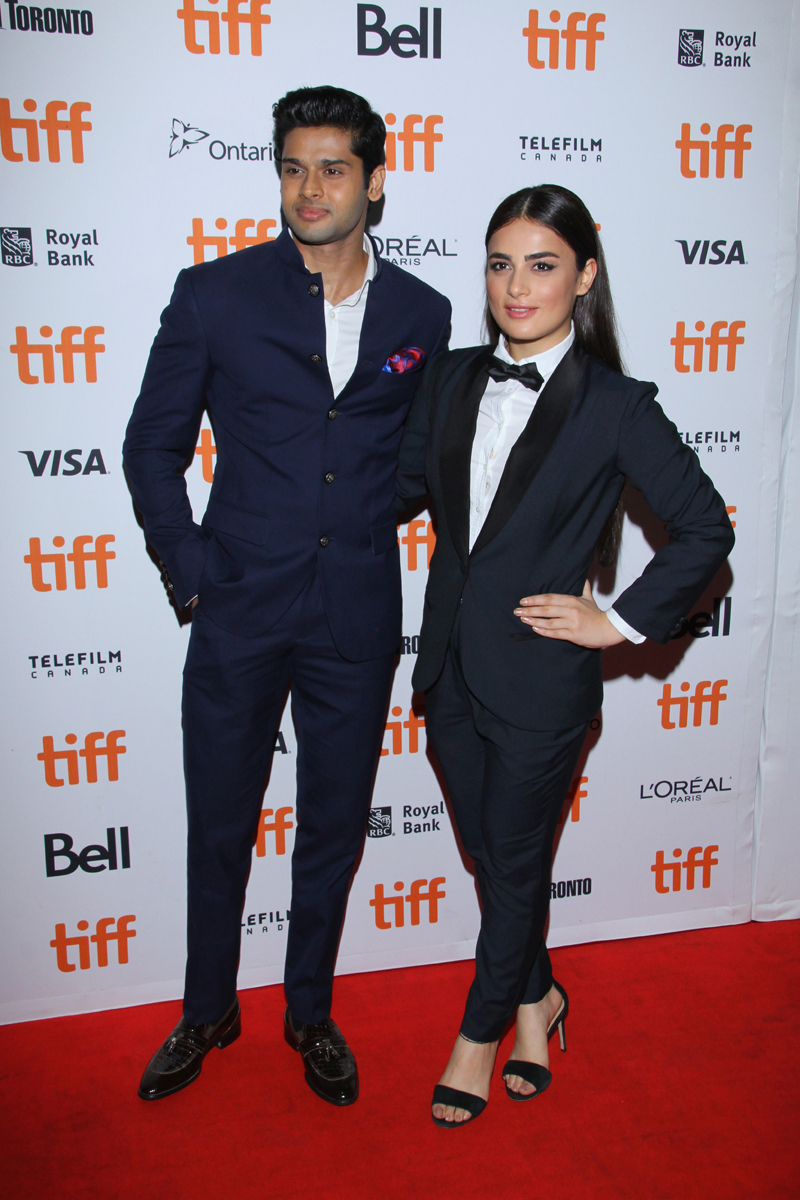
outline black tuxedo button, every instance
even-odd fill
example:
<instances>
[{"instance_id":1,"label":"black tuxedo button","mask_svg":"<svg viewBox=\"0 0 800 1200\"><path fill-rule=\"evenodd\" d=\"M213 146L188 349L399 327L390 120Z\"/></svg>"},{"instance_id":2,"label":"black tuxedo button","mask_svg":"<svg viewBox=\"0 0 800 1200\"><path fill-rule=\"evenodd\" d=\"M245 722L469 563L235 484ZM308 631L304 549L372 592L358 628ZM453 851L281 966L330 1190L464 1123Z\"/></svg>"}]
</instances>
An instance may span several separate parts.
<instances>
[{"instance_id":1,"label":"black tuxedo button","mask_svg":"<svg viewBox=\"0 0 800 1200\"><path fill-rule=\"evenodd\" d=\"M308 293L313 297L319 296L320 288L317 284L311 283L308 288Z\"/></svg>"},{"instance_id":2,"label":"black tuxedo button","mask_svg":"<svg viewBox=\"0 0 800 1200\"><path fill-rule=\"evenodd\" d=\"M329 542L329 538L323 535L323 536L319 538L319 545L324 548L328 546Z\"/></svg>"},{"instance_id":3,"label":"black tuxedo button","mask_svg":"<svg viewBox=\"0 0 800 1200\"><path fill-rule=\"evenodd\" d=\"M332 472L328 472L324 477L325 484L331 484L335 480L335 476Z\"/></svg>"},{"instance_id":4,"label":"black tuxedo button","mask_svg":"<svg viewBox=\"0 0 800 1200\"><path fill-rule=\"evenodd\" d=\"M340 415L339 411L333 408L328 411L327 416L329 420L334 420Z\"/></svg>"},{"instance_id":5,"label":"black tuxedo button","mask_svg":"<svg viewBox=\"0 0 800 1200\"><path fill-rule=\"evenodd\" d=\"M322 357L318 354L314 353L309 356L309 361L314 364L318 364L322 362Z\"/></svg>"}]
</instances>

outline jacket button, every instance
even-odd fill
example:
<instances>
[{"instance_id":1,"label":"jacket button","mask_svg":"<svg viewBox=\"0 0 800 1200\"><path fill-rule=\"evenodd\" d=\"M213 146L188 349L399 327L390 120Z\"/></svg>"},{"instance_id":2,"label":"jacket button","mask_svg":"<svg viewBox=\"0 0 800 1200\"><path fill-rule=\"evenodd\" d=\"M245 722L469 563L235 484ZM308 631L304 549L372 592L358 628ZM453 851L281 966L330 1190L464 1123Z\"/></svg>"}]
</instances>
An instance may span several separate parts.
<instances>
[{"instance_id":1,"label":"jacket button","mask_svg":"<svg viewBox=\"0 0 800 1200\"><path fill-rule=\"evenodd\" d=\"M319 286L313 283L308 286L308 293L313 297L315 297L319 294L320 290Z\"/></svg>"},{"instance_id":2,"label":"jacket button","mask_svg":"<svg viewBox=\"0 0 800 1200\"><path fill-rule=\"evenodd\" d=\"M319 538L319 545L324 548L328 546L329 542L329 538L323 535L323 536Z\"/></svg>"},{"instance_id":3,"label":"jacket button","mask_svg":"<svg viewBox=\"0 0 800 1200\"><path fill-rule=\"evenodd\" d=\"M333 408L328 411L327 416L329 420L334 420L340 415L339 411Z\"/></svg>"},{"instance_id":4,"label":"jacket button","mask_svg":"<svg viewBox=\"0 0 800 1200\"><path fill-rule=\"evenodd\" d=\"M322 357L318 354L314 353L309 356L309 361L314 364L318 364L322 362Z\"/></svg>"},{"instance_id":5,"label":"jacket button","mask_svg":"<svg viewBox=\"0 0 800 1200\"><path fill-rule=\"evenodd\" d=\"M328 484L332 483L335 479L334 473L328 472L324 477L324 481Z\"/></svg>"}]
</instances>

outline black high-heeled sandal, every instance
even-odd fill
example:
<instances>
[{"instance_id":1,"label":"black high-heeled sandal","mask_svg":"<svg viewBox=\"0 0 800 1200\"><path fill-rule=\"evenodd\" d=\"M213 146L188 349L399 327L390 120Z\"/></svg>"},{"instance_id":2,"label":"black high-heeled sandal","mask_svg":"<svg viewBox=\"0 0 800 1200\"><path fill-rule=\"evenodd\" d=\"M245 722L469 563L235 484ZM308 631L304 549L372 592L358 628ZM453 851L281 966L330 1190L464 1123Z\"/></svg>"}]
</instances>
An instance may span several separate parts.
<instances>
[{"instance_id":1,"label":"black high-heeled sandal","mask_svg":"<svg viewBox=\"0 0 800 1200\"><path fill-rule=\"evenodd\" d=\"M476 1095L451 1088L446 1085L437 1084L434 1088L432 1102L432 1106L436 1104L449 1105L464 1109L470 1113L470 1120L458 1122L435 1117L431 1111L432 1119L436 1125L445 1128L457 1128L471 1124L485 1109L487 1102Z\"/></svg>"},{"instance_id":2,"label":"black high-heeled sandal","mask_svg":"<svg viewBox=\"0 0 800 1200\"><path fill-rule=\"evenodd\" d=\"M517 1060L508 1060L501 1071L504 1079L508 1075L517 1075L537 1089L533 1093L522 1094L511 1089L505 1084L507 1094L514 1101L524 1101L532 1099L542 1094L552 1082L552 1074L548 1069L538 1064ZM554 1032L558 1029L561 1052L566 1052L566 1040L564 1023L569 1011L569 1002L566 990L554 980L553 985L562 997L562 1002L558 1011L548 1026L547 1033L548 1044Z\"/></svg>"}]
</instances>

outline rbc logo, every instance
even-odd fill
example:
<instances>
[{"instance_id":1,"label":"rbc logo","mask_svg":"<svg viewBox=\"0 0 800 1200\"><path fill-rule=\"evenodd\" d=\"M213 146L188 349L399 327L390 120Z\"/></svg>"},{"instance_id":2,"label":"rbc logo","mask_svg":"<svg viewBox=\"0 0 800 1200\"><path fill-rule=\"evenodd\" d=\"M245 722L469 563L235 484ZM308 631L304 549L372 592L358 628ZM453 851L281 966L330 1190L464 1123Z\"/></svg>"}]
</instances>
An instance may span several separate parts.
<instances>
[{"instance_id":1,"label":"rbc logo","mask_svg":"<svg viewBox=\"0 0 800 1200\"><path fill-rule=\"evenodd\" d=\"M70 134L71 162L79 164L84 163L83 133L92 130L92 124L82 120L83 114L91 110L91 104L86 102L76 102L69 106L66 102L57 100L48 102L45 108L45 118L37 122L35 118L12 118L9 98L0 98L0 149L4 158L11 162L22 162L25 156L14 147L14 130L24 131L27 162L38 162L40 158L38 127L46 132L48 158L51 163L61 162L59 134L63 132ZM37 102L32 99L24 99L22 108L29 113L37 112ZM58 113L69 108L68 120L60 120Z\"/></svg>"},{"instance_id":2,"label":"rbc logo","mask_svg":"<svg viewBox=\"0 0 800 1200\"><path fill-rule=\"evenodd\" d=\"M392 809L389 807L371 808L369 812L367 831L367 836L373 838L381 838L391 836L392 832Z\"/></svg>"},{"instance_id":3,"label":"rbc logo","mask_svg":"<svg viewBox=\"0 0 800 1200\"><path fill-rule=\"evenodd\" d=\"M701 727L704 705L709 705L709 725L717 725L719 718L719 705L727 699L727 694L722 692L722 688L727 686L728 680L721 679L713 682L709 680L698 682L693 695L672 696L672 684L664 683L661 697L657 701L657 705L662 709L661 720L662 728L671 730L677 727L671 718L673 708L678 707L678 728L686 728L688 724L689 704L693 705L693 727ZM688 693L691 687L690 682L681 682L680 687L681 692Z\"/></svg>"},{"instance_id":4,"label":"rbc logo","mask_svg":"<svg viewBox=\"0 0 800 1200\"><path fill-rule=\"evenodd\" d=\"M438 902L447 895L439 887L446 882L446 877L438 877L430 880L421 879L413 881L408 895L385 896L383 883L376 884L373 898L368 903L375 909L375 925L380 929L401 928L405 923L404 900L410 907L410 925L415 926L420 924L422 904L427 904L428 923L433 924L438 922ZM399 880L393 886L394 892L404 892L405 884ZM394 908L394 927L391 920L386 919L386 908Z\"/></svg>"},{"instance_id":5,"label":"rbc logo","mask_svg":"<svg viewBox=\"0 0 800 1200\"><path fill-rule=\"evenodd\" d=\"M738 347L744 344L745 340L740 334L747 324L742 320L729 322L725 321L712 322L709 336L704 339L702 334L706 327L704 321L695 322L695 331L702 336L694 337L686 336L686 322L677 321L675 335L669 342L675 349L675 368L679 373L699 372L703 371L704 345L709 347L708 364L708 372L718 371L720 351L724 346L726 350L726 370L731 373L736 367L736 352ZM685 352L689 346L693 351L691 366L685 361Z\"/></svg>"},{"instance_id":6,"label":"rbc logo","mask_svg":"<svg viewBox=\"0 0 800 1200\"><path fill-rule=\"evenodd\" d=\"M16 266L27 266L33 264L32 231L30 227L2 227L0 231L0 247L3 265Z\"/></svg>"},{"instance_id":7,"label":"rbc logo","mask_svg":"<svg viewBox=\"0 0 800 1200\"><path fill-rule=\"evenodd\" d=\"M84 933L89 927L88 921L82 920L77 923L77 930L82 931L78 936L66 937L66 924L58 922L55 926L55 936L49 945L56 950L58 971L69 973L76 970L76 964L70 963L68 954L69 948L74 946L78 948L79 965L81 970L88 970L91 966L90 942L96 945L97 967L108 967L108 945L111 940L117 943L117 960L120 965L128 964L128 940L136 936L136 930L129 928L136 919L135 915L125 915L116 920L112 917L97 920L95 933L89 937Z\"/></svg>"},{"instance_id":8,"label":"rbc logo","mask_svg":"<svg viewBox=\"0 0 800 1200\"><path fill-rule=\"evenodd\" d=\"M227 24L228 54L235 56L240 53L240 39L239 26L245 23L249 28L251 56L262 56L262 26L271 23L271 17L261 11L271 0L249 0L247 12L239 11L243 0L227 0L226 11L221 14L211 9L195 9L195 0L184 0L182 7L177 10L177 16L184 24L185 49L194 54L205 54L205 47L198 42L198 22L206 22L208 27L208 49L211 54L220 54L220 19ZM209 0L209 4L217 4L219 0Z\"/></svg>"},{"instance_id":9,"label":"rbc logo","mask_svg":"<svg viewBox=\"0 0 800 1200\"><path fill-rule=\"evenodd\" d=\"M409 24L400 24L390 32L385 28L386 12L377 4L357 4L357 53L361 56L382 56L391 48L393 54L402 58L418 57L427 59L429 47L429 11L426 6L419 9L419 29ZM432 58L441 59L441 8L435 7L433 11L432 30ZM377 36L379 43L368 43L368 35ZM375 18L369 23L369 17Z\"/></svg>"},{"instance_id":10,"label":"rbc logo","mask_svg":"<svg viewBox=\"0 0 800 1200\"><path fill-rule=\"evenodd\" d=\"M62 329L60 342L54 347L46 342L37 344L28 343L27 327L16 327L16 343L9 347L11 353L17 356L18 375L21 381L27 384L39 384L39 376L32 374L30 359L33 354L41 356L43 380L47 384L55 383L54 351L62 356L62 373L64 383L75 383L74 355L83 355L86 383L97 383L97 354L105 351L105 346L96 342L96 336L104 334L104 328L99 326L86 327L83 342L73 340L83 332L79 326L71 326ZM39 331L41 337L48 338L53 334L52 327L45 325Z\"/></svg>"},{"instance_id":11,"label":"rbc logo","mask_svg":"<svg viewBox=\"0 0 800 1200\"><path fill-rule=\"evenodd\" d=\"M714 854L719 851L719 845L710 845L705 848L698 846L689 849L686 860L680 861L683 852L679 847L673 850L673 857L679 861L665 863L663 849L656 852L656 862L649 867L655 878L655 890L662 895L671 891L676 892L681 891L682 867L686 872L686 890L694 890L697 871L701 873L701 888L708 889L711 885L711 868L719 864ZM665 882L666 877L671 874L671 886Z\"/></svg>"},{"instance_id":12,"label":"rbc logo","mask_svg":"<svg viewBox=\"0 0 800 1200\"><path fill-rule=\"evenodd\" d=\"M692 166L692 152L699 152L699 178L709 178L710 150L715 150L715 169L716 179L725 178L727 153L732 151L734 164L734 179L741 179L743 175L744 152L752 148L751 142L745 140L746 134L752 133L753 127L749 125L722 124L718 126L716 141L710 142L706 138L693 140L691 136L691 123L681 123L681 138L674 144L680 151L680 168L682 177L692 179L697 177L697 172ZM708 136L711 132L711 126L707 122L700 125L700 133ZM734 141L728 141L728 134L733 133L735 128Z\"/></svg>"},{"instance_id":13,"label":"rbc logo","mask_svg":"<svg viewBox=\"0 0 800 1200\"><path fill-rule=\"evenodd\" d=\"M682 29L679 31L678 64L687 67L695 67L703 65L704 30Z\"/></svg>"},{"instance_id":14,"label":"rbc logo","mask_svg":"<svg viewBox=\"0 0 800 1200\"><path fill-rule=\"evenodd\" d=\"M215 247L217 259L228 254L228 243L232 246L235 252L250 246L275 240L268 230L277 227L277 221L270 219L263 219L257 222L253 219L243 218L236 221L234 235L228 238L223 232L221 236L213 235L206 235L204 231L203 218L192 218L192 233L186 240L188 245L193 248L194 264L204 263L205 259L205 247ZM227 230L228 221L219 217L214 223L219 231ZM247 231L256 226L255 236L250 236Z\"/></svg>"},{"instance_id":15,"label":"rbc logo","mask_svg":"<svg viewBox=\"0 0 800 1200\"><path fill-rule=\"evenodd\" d=\"M42 750L37 756L37 760L43 762L46 784L51 787L64 787L65 780L59 777L56 770L56 763L62 760L66 762L67 782L72 786L80 783L79 758L85 759L86 783L98 783L98 757L106 758L108 782L114 782L119 780L118 758L127 752L125 746L118 740L126 735L125 729L111 730L106 736L100 731L91 732L86 735L83 748L79 751L73 748L78 742L76 734L70 733L64 739L69 749L55 751L53 736L46 735L42 740ZM99 744L105 737L105 745Z\"/></svg>"},{"instance_id":16,"label":"rbc logo","mask_svg":"<svg viewBox=\"0 0 800 1200\"><path fill-rule=\"evenodd\" d=\"M43 565L50 565L54 567L55 586L57 591L67 590L67 560L73 564L75 590L86 589L86 562L94 562L97 588L104 589L108 587L107 563L116 558L115 552L108 549L109 544L115 541L115 535L101 535L95 538L90 535L82 535L74 538L72 552L66 555L62 552L42 554L40 540L37 536L29 538L29 552L22 560L30 566L32 586L38 592L51 592L52 584L44 580ZM55 548L59 549L65 545L65 539L59 535L52 539ZM88 549L94 541L94 550Z\"/></svg>"},{"instance_id":17,"label":"rbc logo","mask_svg":"<svg viewBox=\"0 0 800 1200\"><path fill-rule=\"evenodd\" d=\"M586 17L586 13L576 12L568 15L566 28L560 31L556 28L543 28L539 26L539 10L529 10L528 26L521 31L528 40L528 63L534 69L544 69L546 64L550 69L558 69L560 38L565 41L565 65L567 70L576 70L577 41L585 42L585 69L594 72L596 63L596 44L605 39L605 34L598 30L598 25L605 22L605 14L593 13ZM542 39L549 43L547 65L538 55L539 43ZM561 20L561 13L554 9L550 14L550 20L555 23ZM582 30L577 27L587 20L586 28Z\"/></svg>"}]
</instances>

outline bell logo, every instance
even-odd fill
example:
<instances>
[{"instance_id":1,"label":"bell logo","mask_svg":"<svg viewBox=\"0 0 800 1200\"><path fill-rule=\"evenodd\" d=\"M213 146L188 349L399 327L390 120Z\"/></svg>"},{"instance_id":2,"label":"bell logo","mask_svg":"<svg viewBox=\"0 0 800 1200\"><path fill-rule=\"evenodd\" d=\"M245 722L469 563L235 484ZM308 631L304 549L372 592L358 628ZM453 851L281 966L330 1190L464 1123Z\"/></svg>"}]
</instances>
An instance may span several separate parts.
<instances>
[{"instance_id":1,"label":"bell logo","mask_svg":"<svg viewBox=\"0 0 800 1200\"><path fill-rule=\"evenodd\" d=\"M725 364L728 373L736 369L736 352L738 347L744 344L745 339L739 332L745 328L745 320L712 322L709 336L704 339L702 335L706 327L705 321L696 321L694 330L702 336L694 337L686 336L686 322L677 321L675 335L669 342L675 349L675 368L679 373L699 372L703 371L704 345L709 347L707 370L715 373L719 367L720 350L724 347L726 351ZM692 357L691 364L686 362L686 349L692 347Z\"/></svg>"},{"instance_id":2,"label":"bell logo","mask_svg":"<svg viewBox=\"0 0 800 1200\"><path fill-rule=\"evenodd\" d=\"M718 179L724 178L726 173L726 157L729 151L733 154L734 178L740 180L743 176L744 153L753 147L745 138L754 128L750 125L721 124L718 128L716 139L712 143L706 138L693 140L691 134L691 123L681 123L681 138L675 142L675 146L680 152L680 168L683 178L695 179L698 173L692 166L692 152L699 154L699 178L709 178L710 150L715 150L715 174ZM705 135L711 134L711 126L707 123L700 125L700 132ZM734 133L733 141L729 141L727 136Z\"/></svg>"},{"instance_id":3,"label":"bell logo","mask_svg":"<svg viewBox=\"0 0 800 1200\"><path fill-rule=\"evenodd\" d=\"M432 522L420 519L409 521L406 534L398 540L408 548L407 555L408 571L414 571L418 570L418 547L424 545L427 551L425 562L426 567L429 568L436 543L436 537ZM399 525L398 530L402 529Z\"/></svg>"},{"instance_id":4,"label":"bell logo","mask_svg":"<svg viewBox=\"0 0 800 1200\"><path fill-rule=\"evenodd\" d=\"M204 231L203 218L192 218L192 233L186 240L188 245L193 248L194 265L205 262L205 247L214 247L216 251L215 257L220 258L228 254L228 243L236 252L250 246L275 240L268 230L277 227L277 221L270 219L263 219L257 222L253 219L243 218L236 221L233 236L228 237L223 233L219 235L206 235ZM219 217L215 222L216 229L223 231L227 229L228 221ZM255 235L249 235L247 231L256 226Z\"/></svg>"},{"instance_id":5,"label":"bell logo","mask_svg":"<svg viewBox=\"0 0 800 1200\"><path fill-rule=\"evenodd\" d=\"M69 973L76 970L76 964L69 962L69 947L78 947L78 964L81 970L88 970L91 966L90 942L96 945L97 967L108 967L108 943L115 940L117 947L117 961L121 966L128 963L128 940L137 936L136 931L129 926L136 920L135 915L126 915L116 919L112 917L98 919L96 926L96 932L89 937L83 932L77 936L66 937L66 924L58 922L55 926L55 936L49 945L56 950L58 971ZM82 920L76 923L78 931L86 931L89 927L88 921Z\"/></svg>"},{"instance_id":6,"label":"bell logo","mask_svg":"<svg viewBox=\"0 0 800 1200\"><path fill-rule=\"evenodd\" d=\"M722 688L727 687L728 681L721 679L713 682L709 681L699 681L692 696L685 695L672 697L672 684L664 683L661 697L656 701L661 710L661 728L671 730L676 728L676 723L671 719L673 707L678 709L678 728L686 728L688 724L689 705L693 705L693 727L699 727L702 723L704 706L709 705L709 725L718 725L720 703L727 699L727 694L722 692ZM689 682L682 682L679 689L687 694L692 686Z\"/></svg>"},{"instance_id":7,"label":"bell logo","mask_svg":"<svg viewBox=\"0 0 800 1200\"><path fill-rule=\"evenodd\" d=\"M109 544L115 541L115 535L101 535L95 538L90 535L82 535L74 538L72 552L68 554L61 552L42 554L40 540L37 536L29 538L29 552L22 560L31 567L32 587L38 592L51 592L52 584L44 580L43 565L53 565L56 591L67 590L67 562L71 562L73 567L75 590L86 589L86 562L94 562L97 588L104 589L108 587L107 563L116 558L115 552L108 549ZM65 538L58 536L52 539L54 547L59 548L65 546ZM87 549L94 543L94 550Z\"/></svg>"},{"instance_id":8,"label":"bell logo","mask_svg":"<svg viewBox=\"0 0 800 1200\"><path fill-rule=\"evenodd\" d=\"M397 169L397 141L403 143L403 168L407 173L415 170L415 143L423 143L423 164L425 172L434 172L434 144L443 141L443 134L435 132L435 126L443 123L443 116L433 115L424 117L420 114L410 114L404 118L402 132L396 133L392 130L387 130L385 147L386 151L386 171L393 171ZM398 120L394 113L387 113L384 119L387 126L394 126ZM416 126L422 122L424 128L420 131L416 131Z\"/></svg>"},{"instance_id":9,"label":"bell logo","mask_svg":"<svg viewBox=\"0 0 800 1200\"><path fill-rule=\"evenodd\" d=\"M271 17L261 11L271 0L227 0L226 11L220 13L211 9L199 9L195 7L195 0L183 0L182 7L177 10L177 16L184 24L185 49L194 54L204 54L206 48L198 42L198 22L206 22L208 27L208 49L211 54L220 54L220 20L227 24L228 53L236 57L240 52L240 25L248 25L249 31L251 56L262 56L262 26L271 23ZM210 4L217 5L219 0L207 0ZM246 5L245 11L241 11L242 2Z\"/></svg>"},{"instance_id":10,"label":"bell logo","mask_svg":"<svg viewBox=\"0 0 800 1200\"><path fill-rule=\"evenodd\" d=\"M393 54L402 58L416 57L418 52L420 58L428 58L429 42L429 7L421 7L419 11L419 28L409 24L400 24L391 31L386 29L386 12L377 4L357 4L357 55L362 56L382 56L391 48ZM432 21L432 58L441 59L441 8L434 6ZM378 37L377 45L372 41L367 37Z\"/></svg>"},{"instance_id":11,"label":"bell logo","mask_svg":"<svg viewBox=\"0 0 800 1200\"><path fill-rule=\"evenodd\" d=\"M598 30L598 25L605 22L605 14L593 13L587 17L585 13L577 12L568 15L566 28L560 31L556 28L543 28L539 26L539 10L529 10L528 26L521 31L528 41L528 63L534 69L544 69L546 65L551 69L558 69L560 38L565 41L565 65L567 70L576 70L577 44L579 40L585 43L585 69L594 72L596 63L596 44L605 39L605 34ZM548 42L548 61L539 58L539 44L542 39ZM551 21L557 24L561 19L561 13L554 9L549 15ZM585 20L586 29L578 28Z\"/></svg>"},{"instance_id":12,"label":"bell logo","mask_svg":"<svg viewBox=\"0 0 800 1200\"><path fill-rule=\"evenodd\" d=\"M402 928L405 923L404 900L410 907L410 925L415 926L420 924L422 904L427 904L428 923L433 924L438 922L438 902L447 894L439 888L446 882L446 877L438 877L430 880L422 879L413 881L408 895L385 896L383 883L375 884L374 896L369 901L370 906L374 908L376 925L378 929ZM394 892L404 892L405 884L399 880L393 886ZM386 918L386 910L394 908L394 927L391 920Z\"/></svg>"},{"instance_id":13,"label":"bell logo","mask_svg":"<svg viewBox=\"0 0 800 1200\"><path fill-rule=\"evenodd\" d=\"M61 159L60 133L67 132L70 136L71 162L78 164L84 163L83 133L92 130L92 124L82 120L83 114L91 110L91 104L86 102L76 102L68 106L66 102L57 100L48 102L45 108L45 118L37 122L35 118L19 118L11 116L10 102L8 98L0 98L0 149L4 158L11 162L22 162L26 156L14 147L14 130L24 131L27 162L39 162L40 154L38 127L46 132L47 151L49 162L59 163ZM37 102L32 99L24 99L22 108L29 113L37 112ZM69 119L60 121L58 114L69 108Z\"/></svg>"},{"instance_id":14,"label":"bell logo","mask_svg":"<svg viewBox=\"0 0 800 1200\"><path fill-rule=\"evenodd\" d=\"M126 747L118 740L126 735L125 729L111 730L106 736L102 731L91 732L86 735L83 748L79 751L73 748L55 751L53 736L42 736L42 750L36 758L43 763L46 783L51 787L62 787L66 781L57 774L57 763L62 760L66 762L67 782L71 785L80 784L79 757L85 760L86 783L98 783L98 757L104 757L106 761L108 782L119 781L118 757L127 752ZM75 734L69 733L64 740L68 747L74 747L78 740ZM105 745L97 744L105 738Z\"/></svg>"},{"instance_id":15,"label":"bell logo","mask_svg":"<svg viewBox=\"0 0 800 1200\"><path fill-rule=\"evenodd\" d=\"M286 831L294 827L293 822L287 819L293 812L293 807L281 807L275 812L270 808L261 809L256 839L256 857L266 857L266 833L275 833L275 855L286 855Z\"/></svg>"},{"instance_id":16,"label":"bell logo","mask_svg":"<svg viewBox=\"0 0 800 1200\"><path fill-rule=\"evenodd\" d=\"M679 861L665 863L663 849L656 852L656 862L649 867L655 878L655 891L661 894L681 891L682 867L686 872L686 891L695 889L697 871L701 873L701 888L708 889L711 885L711 869L718 864L718 859L713 855L720 850L718 845L710 845L706 847L696 846L689 849L686 860L681 862L683 851L679 848L673 850L673 857ZM671 874L671 887L666 881Z\"/></svg>"},{"instance_id":17,"label":"bell logo","mask_svg":"<svg viewBox=\"0 0 800 1200\"><path fill-rule=\"evenodd\" d=\"M69 326L62 329L60 342L54 346L47 343L29 343L27 328L17 326L16 331L16 342L9 347L11 353L17 356L17 366L20 380L27 384L37 384L41 381L38 375L32 374L31 355L39 355L42 361L41 369L44 383L51 384L55 382L54 352L62 356L62 375L64 383L75 383L74 355L83 355L86 383L97 383L97 354L105 352L105 346L96 342L97 335L104 335L104 327L97 326L87 327L83 332L84 341L78 342L74 339L82 334L80 326ZM54 332L50 326L44 325L39 331L41 337L50 338Z\"/></svg>"},{"instance_id":18,"label":"bell logo","mask_svg":"<svg viewBox=\"0 0 800 1200\"><path fill-rule=\"evenodd\" d=\"M403 722L396 720L387 722L385 727L386 731L391 733L391 753L397 755L403 753L403 729L408 730L408 753L419 753L419 730L425 727L425 718L416 716L412 708L408 708L408 720ZM391 711L391 715L398 718L402 716L404 710L399 706L394 706ZM388 748L382 748L380 752L381 756L387 756L390 752Z\"/></svg>"}]
</instances>

